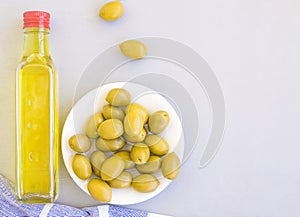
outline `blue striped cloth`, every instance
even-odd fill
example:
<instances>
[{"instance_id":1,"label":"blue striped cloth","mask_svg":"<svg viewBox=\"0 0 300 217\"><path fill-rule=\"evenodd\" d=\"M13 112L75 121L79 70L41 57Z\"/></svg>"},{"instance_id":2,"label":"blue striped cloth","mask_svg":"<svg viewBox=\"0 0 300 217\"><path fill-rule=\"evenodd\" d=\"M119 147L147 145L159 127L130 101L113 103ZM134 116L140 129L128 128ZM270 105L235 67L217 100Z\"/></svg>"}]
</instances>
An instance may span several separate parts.
<instances>
[{"instance_id":1,"label":"blue striped cloth","mask_svg":"<svg viewBox=\"0 0 300 217\"><path fill-rule=\"evenodd\" d=\"M53 203L51 204L21 204L16 201L14 190L14 185L10 181L0 174L0 216L72 216L111 217L162 217L166 215L150 213L144 211L134 210L122 207L110 205L105 205L80 209L73 207Z\"/></svg>"}]
</instances>

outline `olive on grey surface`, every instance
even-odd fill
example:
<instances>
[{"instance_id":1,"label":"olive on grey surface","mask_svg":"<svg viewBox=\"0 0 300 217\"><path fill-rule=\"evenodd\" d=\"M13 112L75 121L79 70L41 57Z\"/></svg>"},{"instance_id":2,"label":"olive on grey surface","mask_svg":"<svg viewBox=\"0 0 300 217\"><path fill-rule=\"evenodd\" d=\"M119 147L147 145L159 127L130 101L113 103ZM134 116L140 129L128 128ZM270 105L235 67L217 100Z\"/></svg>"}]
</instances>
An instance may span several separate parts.
<instances>
[{"instance_id":1,"label":"olive on grey surface","mask_svg":"<svg viewBox=\"0 0 300 217\"><path fill-rule=\"evenodd\" d=\"M129 40L122 42L119 46L121 51L125 56L129 58L138 60L139 59L143 59L147 54L147 46L143 43L137 40Z\"/></svg>"},{"instance_id":2,"label":"olive on grey surface","mask_svg":"<svg viewBox=\"0 0 300 217\"><path fill-rule=\"evenodd\" d=\"M121 151L120 151L114 154L120 157L124 160L125 164L125 169L129 169L134 168L135 164L131 159L130 156L130 152L125 150Z\"/></svg>"},{"instance_id":3,"label":"olive on grey surface","mask_svg":"<svg viewBox=\"0 0 300 217\"><path fill-rule=\"evenodd\" d=\"M82 134L76 134L71 137L70 138L68 142L71 149L77 152L83 153L89 150L91 146L91 143L89 139L86 135Z\"/></svg>"},{"instance_id":4,"label":"olive on grey surface","mask_svg":"<svg viewBox=\"0 0 300 217\"><path fill-rule=\"evenodd\" d=\"M124 133L123 124L119 119L108 119L101 123L98 128L98 132L99 136L103 138L108 140L115 139L119 137Z\"/></svg>"},{"instance_id":5,"label":"olive on grey surface","mask_svg":"<svg viewBox=\"0 0 300 217\"><path fill-rule=\"evenodd\" d=\"M102 112L105 119L118 119L122 121L123 120L125 115L122 109L119 108L111 105L105 105Z\"/></svg>"},{"instance_id":6,"label":"olive on grey surface","mask_svg":"<svg viewBox=\"0 0 300 217\"><path fill-rule=\"evenodd\" d=\"M160 184L159 180L154 176L150 174L142 174L134 178L132 182L132 186L135 190L139 192L146 193L155 191Z\"/></svg>"},{"instance_id":7,"label":"olive on grey surface","mask_svg":"<svg viewBox=\"0 0 300 217\"><path fill-rule=\"evenodd\" d=\"M107 158L107 156L101 151L94 151L91 156L91 163L93 171L95 175L100 177L101 175L101 167L103 163Z\"/></svg>"},{"instance_id":8,"label":"olive on grey surface","mask_svg":"<svg viewBox=\"0 0 300 217\"><path fill-rule=\"evenodd\" d=\"M106 101L110 104L114 106L125 106L129 104L131 100L131 96L129 92L127 90L120 88L115 88L111 90L110 90L107 95L106 97Z\"/></svg>"},{"instance_id":9,"label":"olive on grey surface","mask_svg":"<svg viewBox=\"0 0 300 217\"><path fill-rule=\"evenodd\" d=\"M109 181L114 179L120 175L123 171L125 167L125 163L123 159L121 157L114 155L105 160L102 164L101 169L101 176L102 180L107 181Z\"/></svg>"},{"instance_id":10,"label":"olive on grey surface","mask_svg":"<svg viewBox=\"0 0 300 217\"><path fill-rule=\"evenodd\" d=\"M133 143L141 142L144 141L145 138L147 134L146 130L143 128L141 132L139 132L141 133L135 136L132 136L132 137L128 135L125 133L124 132L123 136L126 140L127 141Z\"/></svg>"},{"instance_id":11,"label":"olive on grey surface","mask_svg":"<svg viewBox=\"0 0 300 217\"><path fill-rule=\"evenodd\" d=\"M150 156L150 152L149 148L146 144L142 143L136 143L132 148L130 153L130 157L132 161L136 164L143 164L147 162Z\"/></svg>"},{"instance_id":12,"label":"olive on grey surface","mask_svg":"<svg viewBox=\"0 0 300 217\"><path fill-rule=\"evenodd\" d=\"M151 135L147 135L144 142L148 145L151 152L152 153L155 155L161 156L167 154L169 150L169 143L163 138L159 136L154 134L149 134Z\"/></svg>"},{"instance_id":13,"label":"olive on grey surface","mask_svg":"<svg viewBox=\"0 0 300 217\"><path fill-rule=\"evenodd\" d=\"M120 149L125 145L125 141L121 138L119 136L119 138L107 140L102 138L103 137L99 137L96 141L96 148L100 150L101 151L108 152L112 151L116 151Z\"/></svg>"},{"instance_id":14,"label":"olive on grey surface","mask_svg":"<svg viewBox=\"0 0 300 217\"><path fill-rule=\"evenodd\" d=\"M112 0L114 1L109 1L102 6L99 12L99 16L104 20L109 21L113 21L119 19L124 13L124 8L122 2L117 0Z\"/></svg>"},{"instance_id":15,"label":"olive on grey surface","mask_svg":"<svg viewBox=\"0 0 300 217\"><path fill-rule=\"evenodd\" d=\"M95 178L94 178L90 180L87 186L88 191L95 200L105 203L108 202L110 202L112 198L112 191L109 185L105 182L99 179Z\"/></svg>"},{"instance_id":16,"label":"olive on grey surface","mask_svg":"<svg viewBox=\"0 0 300 217\"><path fill-rule=\"evenodd\" d=\"M148 161L145 164L137 165L136 164L136 168L140 173L144 173L151 174L156 172L160 169L161 165L161 158L157 156L153 156L155 155L151 156L150 156Z\"/></svg>"},{"instance_id":17,"label":"olive on grey surface","mask_svg":"<svg viewBox=\"0 0 300 217\"><path fill-rule=\"evenodd\" d=\"M144 122L144 121L140 112L136 111L132 111L127 113L124 119L124 132L130 137L138 136L142 131L143 130Z\"/></svg>"},{"instance_id":18,"label":"olive on grey surface","mask_svg":"<svg viewBox=\"0 0 300 217\"><path fill-rule=\"evenodd\" d=\"M94 115L90 116L86 124L86 135L89 137L94 139L98 137L99 136L97 131L98 127L104 120L102 113L95 113Z\"/></svg>"},{"instance_id":19,"label":"olive on grey surface","mask_svg":"<svg viewBox=\"0 0 300 217\"><path fill-rule=\"evenodd\" d=\"M108 184L113 188L126 188L130 186L132 181L132 177L131 173L124 171L118 176L118 177L110 181L108 181Z\"/></svg>"},{"instance_id":20,"label":"olive on grey surface","mask_svg":"<svg viewBox=\"0 0 300 217\"><path fill-rule=\"evenodd\" d=\"M146 124L148 120L149 114L148 115L148 110L143 106L137 103L132 103L127 106L126 105L125 112L126 114L130 112L134 112L133 111L137 113L140 113L142 116L144 124Z\"/></svg>"},{"instance_id":21,"label":"olive on grey surface","mask_svg":"<svg viewBox=\"0 0 300 217\"><path fill-rule=\"evenodd\" d=\"M174 152L171 153L165 156L163 160L162 159L162 164L161 169L162 167L162 173L164 177L168 179L173 180L179 175L180 169L180 160L176 153Z\"/></svg>"},{"instance_id":22,"label":"olive on grey surface","mask_svg":"<svg viewBox=\"0 0 300 217\"><path fill-rule=\"evenodd\" d=\"M85 155L77 154L75 155L74 156L72 162L72 168L77 177L78 177L83 180L85 180L91 177L92 175L92 168L89 160Z\"/></svg>"},{"instance_id":23,"label":"olive on grey surface","mask_svg":"<svg viewBox=\"0 0 300 217\"><path fill-rule=\"evenodd\" d=\"M163 132L166 128L168 125L170 121L170 118L167 112L162 110L155 112L149 116L148 125L149 131L155 134L159 134Z\"/></svg>"}]
</instances>

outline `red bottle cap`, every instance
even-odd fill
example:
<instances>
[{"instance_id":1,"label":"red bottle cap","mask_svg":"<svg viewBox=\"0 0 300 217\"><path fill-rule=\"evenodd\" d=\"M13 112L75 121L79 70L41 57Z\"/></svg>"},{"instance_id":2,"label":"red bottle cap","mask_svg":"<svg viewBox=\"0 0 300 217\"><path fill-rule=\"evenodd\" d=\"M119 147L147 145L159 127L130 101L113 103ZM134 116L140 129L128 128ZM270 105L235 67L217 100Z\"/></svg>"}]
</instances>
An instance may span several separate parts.
<instances>
[{"instance_id":1,"label":"red bottle cap","mask_svg":"<svg viewBox=\"0 0 300 217\"><path fill-rule=\"evenodd\" d=\"M27 11L23 13L23 16L24 24L23 28L32 28L30 27L45 28L50 29L49 20L50 22L50 13L42 11Z\"/></svg>"}]
</instances>

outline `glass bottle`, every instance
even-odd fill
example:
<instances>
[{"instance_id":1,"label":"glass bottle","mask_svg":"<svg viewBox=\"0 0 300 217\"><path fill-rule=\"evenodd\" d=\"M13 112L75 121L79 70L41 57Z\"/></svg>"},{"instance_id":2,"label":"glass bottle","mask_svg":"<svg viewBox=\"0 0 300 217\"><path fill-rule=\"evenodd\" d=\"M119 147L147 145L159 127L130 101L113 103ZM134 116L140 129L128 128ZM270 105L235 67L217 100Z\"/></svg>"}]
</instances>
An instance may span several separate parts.
<instances>
[{"instance_id":1,"label":"glass bottle","mask_svg":"<svg viewBox=\"0 0 300 217\"><path fill-rule=\"evenodd\" d=\"M49 41L49 26L50 14L42 11L28 11L23 13L24 25L24 41L23 56L16 73L16 179L17 201L24 203L50 203L55 201L58 195L58 143L59 139L58 122L58 100L57 91L58 87L57 74L50 56Z\"/></svg>"}]
</instances>

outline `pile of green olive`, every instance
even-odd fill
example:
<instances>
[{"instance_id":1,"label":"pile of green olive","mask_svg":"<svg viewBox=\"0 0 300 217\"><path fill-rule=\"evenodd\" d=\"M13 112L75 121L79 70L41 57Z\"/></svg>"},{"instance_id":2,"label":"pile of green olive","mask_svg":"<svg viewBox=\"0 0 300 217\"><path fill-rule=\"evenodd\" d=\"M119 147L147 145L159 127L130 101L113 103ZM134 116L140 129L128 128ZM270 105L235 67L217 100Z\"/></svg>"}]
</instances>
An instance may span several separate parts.
<instances>
[{"instance_id":1,"label":"pile of green olive","mask_svg":"<svg viewBox=\"0 0 300 217\"><path fill-rule=\"evenodd\" d=\"M88 180L87 188L92 197L97 200L103 202L110 202L112 197L112 192L111 188L125 188L132 186L136 191L145 193L155 191L160 184L160 182L154 174L160 170L165 178L172 180L178 176L180 168L180 160L174 151L169 154L169 143L160 135L167 127L170 121L169 115L166 111L160 110L149 115L147 109L142 105L135 103L131 103L131 95L127 90L120 88L116 88L109 91L106 97L108 104L103 107L101 113L97 113L91 116L87 121L85 134L76 134L69 138L69 145L72 150L76 152L72 161L72 168L77 177L83 180ZM88 157L87 153L90 149L93 143L97 149ZM132 173L133 170L139 174ZM92 143L93 139L96 142ZM93 174L95 175L92 179Z\"/></svg>"}]
</instances>

